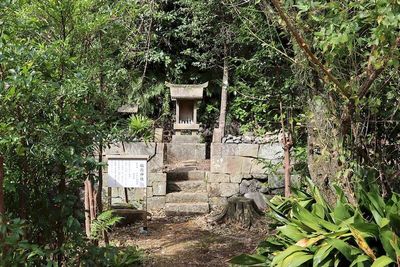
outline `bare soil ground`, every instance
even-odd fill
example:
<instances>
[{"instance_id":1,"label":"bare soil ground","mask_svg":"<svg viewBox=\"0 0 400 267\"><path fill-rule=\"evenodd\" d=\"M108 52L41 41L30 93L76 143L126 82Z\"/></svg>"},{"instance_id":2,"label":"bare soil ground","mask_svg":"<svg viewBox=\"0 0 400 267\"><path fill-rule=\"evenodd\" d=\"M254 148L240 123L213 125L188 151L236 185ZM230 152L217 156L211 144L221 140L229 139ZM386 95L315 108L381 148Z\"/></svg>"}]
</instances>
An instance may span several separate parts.
<instances>
[{"instance_id":1,"label":"bare soil ground","mask_svg":"<svg viewBox=\"0 0 400 267\"><path fill-rule=\"evenodd\" d=\"M221 225L212 225L207 222L207 216L200 216L196 217L166 217L154 218L149 222L147 235L139 233L139 228L144 225L141 223L121 228L117 228L111 235L110 241L117 246L130 246L135 245L142 249L145 255L145 259L144 266L172 266L176 267L181 266L228 266L228 260L234 256L243 253L251 253L255 249L259 242L265 238L268 233L266 222L260 221L257 227L253 227L249 230L235 226Z\"/></svg>"}]
</instances>

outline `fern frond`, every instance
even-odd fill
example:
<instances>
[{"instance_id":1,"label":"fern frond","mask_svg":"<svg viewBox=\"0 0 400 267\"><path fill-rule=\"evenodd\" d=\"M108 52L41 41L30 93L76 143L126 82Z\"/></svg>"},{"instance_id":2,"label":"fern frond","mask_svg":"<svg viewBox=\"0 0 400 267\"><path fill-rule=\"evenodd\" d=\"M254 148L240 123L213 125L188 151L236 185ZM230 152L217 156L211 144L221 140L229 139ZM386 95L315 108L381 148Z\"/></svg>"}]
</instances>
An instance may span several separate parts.
<instances>
[{"instance_id":1,"label":"fern frond","mask_svg":"<svg viewBox=\"0 0 400 267\"><path fill-rule=\"evenodd\" d=\"M104 231L109 231L113 225L114 226L117 223L121 221L122 217L114 215L111 209L102 213L92 222L91 227L91 238L94 239L99 239Z\"/></svg>"}]
</instances>

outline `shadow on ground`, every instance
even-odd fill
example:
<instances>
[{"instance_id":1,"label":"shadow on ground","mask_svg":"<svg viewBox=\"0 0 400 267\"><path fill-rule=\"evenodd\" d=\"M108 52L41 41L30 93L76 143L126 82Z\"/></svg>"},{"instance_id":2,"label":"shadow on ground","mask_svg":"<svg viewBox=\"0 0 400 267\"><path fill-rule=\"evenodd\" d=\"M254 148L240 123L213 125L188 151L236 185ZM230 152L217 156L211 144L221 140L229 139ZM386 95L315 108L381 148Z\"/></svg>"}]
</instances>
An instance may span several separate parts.
<instances>
[{"instance_id":1,"label":"shadow on ground","mask_svg":"<svg viewBox=\"0 0 400 267\"><path fill-rule=\"evenodd\" d=\"M201 216L199 217L178 217L156 218L149 222L148 227L149 231L147 235L143 235L139 234L139 229L142 225L139 224L117 229L111 234L111 241L117 245L121 246L136 245L145 252L145 266L228 266L227 260L236 255L243 253L248 253L252 252L260 241L264 239L267 234L267 226L265 222L260 223L258 227L249 230L231 226L212 226L206 223L206 217Z\"/></svg>"}]
</instances>

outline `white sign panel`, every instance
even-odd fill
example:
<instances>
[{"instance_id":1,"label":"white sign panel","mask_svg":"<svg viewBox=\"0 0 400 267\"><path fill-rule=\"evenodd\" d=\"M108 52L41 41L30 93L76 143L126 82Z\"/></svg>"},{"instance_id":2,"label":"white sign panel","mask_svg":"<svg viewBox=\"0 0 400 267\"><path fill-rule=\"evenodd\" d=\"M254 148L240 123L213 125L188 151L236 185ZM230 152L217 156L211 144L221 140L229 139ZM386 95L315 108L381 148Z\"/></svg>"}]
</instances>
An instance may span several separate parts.
<instances>
[{"instance_id":1,"label":"white sign panel","mask_svg":"<svg viewBox=\"0 0 400 267\"><path fill-rule=\"evenodd\" d=\"M146 188L147 184L147 159L123 158L119 158L108 158L108 187L117 187L140 188Z\"/></svg>"}]
</instances>

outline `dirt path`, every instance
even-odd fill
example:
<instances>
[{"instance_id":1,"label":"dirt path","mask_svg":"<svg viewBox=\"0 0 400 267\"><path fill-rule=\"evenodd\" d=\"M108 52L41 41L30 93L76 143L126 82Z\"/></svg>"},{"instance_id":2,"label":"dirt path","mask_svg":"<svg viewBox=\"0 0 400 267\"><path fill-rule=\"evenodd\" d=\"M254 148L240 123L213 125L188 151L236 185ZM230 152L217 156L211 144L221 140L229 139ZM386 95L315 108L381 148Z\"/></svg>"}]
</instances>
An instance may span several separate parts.
<instances>
[{"instance_id":1,"label":"dirt path","mask_svg":"<svg viewBox=\"0 0 400 267\"><path fill-rule=\"evenodd\" d=\"M147 235L139 234L140 224L117 229L111 236L111 242L119 246L136 245L146 253L145 266L228 266L227 260L236 255L246 252L252 252L260 241L266 236L267 232L265 223L260 223L259 227L246 230L230 226L212 226L206 222L206 217L201 216L199 217L184 217L154 218L149 223L149 231Z\"/></svg>"}]
</instances>

